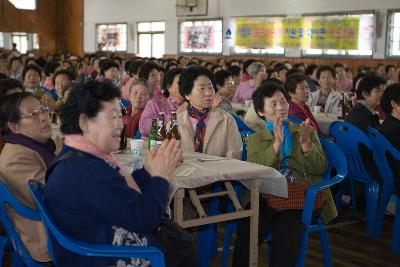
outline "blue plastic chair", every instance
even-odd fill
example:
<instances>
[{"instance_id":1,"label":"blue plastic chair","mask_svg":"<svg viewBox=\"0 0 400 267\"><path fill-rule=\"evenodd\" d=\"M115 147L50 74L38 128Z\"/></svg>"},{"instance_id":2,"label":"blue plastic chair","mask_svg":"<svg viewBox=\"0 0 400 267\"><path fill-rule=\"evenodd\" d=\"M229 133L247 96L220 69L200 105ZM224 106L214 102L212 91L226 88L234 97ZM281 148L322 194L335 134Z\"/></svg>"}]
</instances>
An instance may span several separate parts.
<instances>
[{"instance_id":1,"label":"blue plastic chair","mask_svg":"<svg viewBox=\"0 0 400 267\"><path fill-rule=\"evenodd\" d=\"M330 251L329 242L325 224L320 219L313 216L313 210L316 194L321 191L341 182L347 174L347 166L345 158L342 152L338 146L330 141L320 138L321 144L326 154L328 162L328 167L323 174L323 181L317 184L310 186L307 191L304 207L302 214L301 221L305 226L305 230L303 234L301 246L298 258L297 257L296 267L304 266L305 258L307 249L308 235L313 232L319 232L320 236L321 245L323 249L324 261L324 266L332 267L332 259ZM232 229L227 229L230 231L224 233L224 242L222 263L222 267L227 267L227 255L229 252L230 239L235 229ZM331 178L330 175L333 168L336 170L336 175ZM266 239L271 242L271 237L270 235Z\"/></svg>"},{"instance_id":2,"label":"blue plastic chair","mask_svg":"<svg viewBox=\"0 0 400 267\"><path fill-rule=\"evenodd\" d=\"M379 207L378 209L374 232L374 237L379 239L381 234L384 218L386 208L390 199L391 194L393 193L397 194L396 198L397 206L399 201L399 196L396 190L394 182L394 175L390 166L387 159L387 154L391 154L396 160L400 160L400 152L394 148L390 142L381 134L377 130L369 127L367 132L370 139L372 143L374 150L374 158L378 168L380 174L382 179L382 185L380 201ZM396 213L395 222L397 219L397 223L394 224L394 228L392 240L392 251L395 253L400 252L400 214Z\"/></svg>"},{"instance_id":3,"label":"blue plastic chair","mask_svg":"<svg viewBox=\"0 0 400 267\"><path fill-rule=\"evenodd\" d=\"M0 211L0 220L3 225L9 239L13 246L12 259L12 267L18 266L39 267L43 265L33 260L24 246L12 222L7 213L5 206L9 206L17 213L21 216L29 219L38 221L41 219L39 213L34 210L29 208L18 201L2 182L0 182L0 202L1 206Z\"/></svg>"},{"instance_id":4,"label":"blue plastic chair","mask_svg":"<svg viewBox=\"0 0 400 267\"><path fill-rule=\"evenodd\" d=\"M359 182L364 184L364 188L366 208L366 230L367 234L372 234L375 222L379 190L379 186L376 180L368 172L365 168L364 164L359 151L359 144L365 145L369 150L374 151L370 140L365 133L353 125L347 122L335 121L330 126L329 133L330 131L330 136L334 137L337 145L341 148L346 158L348 170L347 178L351 188L352 206L353 212L356 213L356 203L355 182ZM337 208L339 209L344 189L344 182L339 187L336 199Z\"/></svg>"},{"instance_id":5,"label":"blue plastic chair","mask_svg":"<svg viewBox=\"0 0 400 267\"><path fill-rule=\"evenodd\" d=\"M313 210L316 194L320 191L331 187L341 182L345 177L347 173L347 165L345 157L340 148L334 143L323 138L320 138L320 142L326 154L328 162L328 167L323 175L323 181L308 188L302 214L301 221L305 226L305 230L303 234L301 246L298 258L297 257L296 267L304 266L307 248L308 237L309 233L319 232L324 259L324 267L332 267L332 260L326 227L319 217L317 219L313 214ZM336 174L334 177L330 177L332 168L336 170Z\"/></svg>"},{"instance_id":6,"label":"blue plastic chair","mask_svg":"<svg viewBox=\"0 0 400 267\"><path fill-rule=\"evenodd\" d=\"M159 249L152 247L122 246L102 245L88 244L72 238L61 231L56 225L47 210L43 202L44 192L44 186L37 181L31 180L29 183L29 187L39 211L40 216L48 233L48 248L54 264L57 265L54 255L52 243L50 236L54 238L62 247L74 253L81 255L93 257L127 258L144 258L151 261L151 266L159 267L163 267L165 266L163 253Z\"/></svg>"},{"instance_id":7,"label":"blue plastic chair","mask_svg":"<svg viewBox=\"0 0 400 267\"><path fill-rule=\"evenodd\" d=\"M242 155L241 160L246 161L247 159L247 145L244 139L251 135L255 133L255 131L253 130L242 121L236 114L232 113L230 113L233 117L234 118L236 123L239 130L240 135L242 139L243 145Z\"/></svg>"}]
</instances>

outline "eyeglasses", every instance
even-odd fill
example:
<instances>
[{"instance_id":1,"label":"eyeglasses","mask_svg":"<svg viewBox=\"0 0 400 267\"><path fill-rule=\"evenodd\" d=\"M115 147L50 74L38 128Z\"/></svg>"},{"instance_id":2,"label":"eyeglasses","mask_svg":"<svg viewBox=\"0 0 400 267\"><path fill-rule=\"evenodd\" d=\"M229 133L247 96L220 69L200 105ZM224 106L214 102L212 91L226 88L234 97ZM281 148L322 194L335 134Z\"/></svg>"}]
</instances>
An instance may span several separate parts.
<instances>
[{"instance_id":1,"label":"eyeglasses","mask_svg":"<svg viewBox=\"0 0 400 267\"><path fill-rule=\"evenodd\" d=\"M235 81L232 80L224 82L225 83L223 84L234 85L234 82Z\"/></svg>"},{"instance_id":2,"label":"eyeglasses","mask_svg":"<svg viewBox=\"0 0 400 267\"><path fill-rule=\"evenodd\" d=\"M45 114L49 112L49 107L45 106L43 106L38 109L33 110L32 112L27 114L21 115L21 118L35 118L35 119L39 118L40 113L41 114Z\"/></svg>"}]
</instances>

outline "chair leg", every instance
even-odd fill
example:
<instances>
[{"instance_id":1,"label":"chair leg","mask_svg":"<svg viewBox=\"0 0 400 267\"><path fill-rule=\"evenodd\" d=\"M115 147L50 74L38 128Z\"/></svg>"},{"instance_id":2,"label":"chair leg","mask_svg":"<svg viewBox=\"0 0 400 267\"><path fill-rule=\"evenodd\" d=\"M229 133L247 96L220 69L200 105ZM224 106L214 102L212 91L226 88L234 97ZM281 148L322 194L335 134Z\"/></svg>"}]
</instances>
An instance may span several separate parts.
<instances>
[{"instance_id":1,"label":"chair leg","mask_svg":"<svg viewBox=\"0 0 400 267\"><path fill-rule=\"evenodd\" d=\"M301 245L298 257L297 258L296 265L294 266L299 267L304 267L305 263L306 254L307 250L308 238L308 233L309 235L308 229L306 229L303 234L302 238Z\"/></svg>"},{"instance_id":2,"label":"chair leg","mask_svg":"<svg viewBox=\"0 0 400 267\"><path fill-rule=\"evenodd\" d=\"M336 208L339 212L341 205L342 198L344 191L345 185L345 181L342 181L338 186L338 190L336 194Z\"/></svg>"},{"instance_id":3,"label":"chair leg","mask_svg":"<svg viewBox=\"0 0 400 267\"><path fill-rule=\"evenodd\" d=\"M320 237L321 245L323 253L324 261L324 267L332 267L332 258L331 254L329 241L327 231L324 227L324 229L321 229L319 233L320 233Z\"/></svg>"},{"instance_id":4,"label":"chair leg","mask_svg":"<svg viewBox=\"0 0 400 267\"><path fill-rule=\"evenodd\" d=\"M351 197L352 209L354 214L359 214L357 213L356 200L356 185L354 180L350 179L349 180L351 193Z\"/></svg>"},{"instance_id":5,"label":"chair leg","mask_svg":"<svg viewBox=\"0 0 400 267\"><path fill-rule=\"evenodd\" d=\"M230 246L232 238L233 233L236 232L236 228L237 224L236 222L231 222L227 224L224 230L224 236L223 247L222 256L221 267L227 267L228 263L228 260L230 252Z\"/></svg>"},{"instance_id":6,"label":"chair leg","mask_svg":"<svg viewBox=\"0 0 400 267\"><path fill-rule=\"evenodd\" d=\"M369 184L368 189L368 201L366 204L366 228L367 234L372 234L374 229L374 225L376 218L376 214L377 210L379 185L374 181Z\"/></svg>"},{"instance_id":7,"label":"chair leg","mask_svg":"<svg viewBox=\"0 0 400 267\"><path fill-rule=\"evenodd\" d=\"M383 187L382 190L381 197L377 214L377 218L375 223L374 232L374 238L379 239L381 235L385 213L386 208L389 202L392 191L392 189L387 188Z\"/></svg>"},{"instance_id":8,"label":"chair leg","mask_svg":"<svg viewBox=\"0 0 400 267\"><path fill-rule=\"evenodd\" d=\"M395 216L394 223L392 238L392 252L397 254L398 253L400 252L400 196L398 193L396 203L396 212Z\"/></svg>"},{"instance_id":9,"label":"chair leg","mask_svg":"<svg viewBox=\"0 0 400 267\"><path fill-rule=\"evenodd\" d=\"M2 236L4 235L0 236L0 263L4 262L3 261L3 256L5 252L6 247L9 243L9 240L7 236Z\"/></svg>"}]
</instances>

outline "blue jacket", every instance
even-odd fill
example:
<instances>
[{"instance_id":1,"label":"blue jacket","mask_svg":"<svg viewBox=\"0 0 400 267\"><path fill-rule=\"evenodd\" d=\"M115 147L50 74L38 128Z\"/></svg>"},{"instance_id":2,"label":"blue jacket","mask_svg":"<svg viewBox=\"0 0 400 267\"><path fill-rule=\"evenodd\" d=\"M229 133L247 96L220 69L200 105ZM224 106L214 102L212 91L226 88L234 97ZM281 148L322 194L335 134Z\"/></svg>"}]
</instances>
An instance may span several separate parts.
<instances>
[{"instance_id":1,"label":"blue jacket","mask_svg":"<svg viewBox=\"0 0 400 267\"><path fill-rule=\"evenodd\" d=\"M112 167L103 160L87 153L83 153L83 155L67 159L59 163L54 169L45 185L45 203L55 222L63 232L72 237L81 241L94 244L123 245L158 246L153 233L160 223L167 205L168 205L169 183L161 177L151 177L143 168L132 173L132 175L141 189L141 194L128 187L123 177L119 174L118 169ZM79 256L69 252L53 242L57 266L109 266L116 263L116 259L104 259ZM73 149L64 145L61 155ZM139 263L132 266L141 266ZM127 263L132 264L127 258Z\"/></svg>"}]
</instances>

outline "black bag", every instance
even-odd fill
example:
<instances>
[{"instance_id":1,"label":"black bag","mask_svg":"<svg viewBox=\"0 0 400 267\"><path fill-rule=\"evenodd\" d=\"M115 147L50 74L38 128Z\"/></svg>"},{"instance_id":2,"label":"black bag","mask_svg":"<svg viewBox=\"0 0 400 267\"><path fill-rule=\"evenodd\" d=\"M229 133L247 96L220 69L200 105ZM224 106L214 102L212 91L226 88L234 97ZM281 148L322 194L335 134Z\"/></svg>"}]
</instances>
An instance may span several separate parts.
<instances>
[{"instance_id":1,"label":"black bag","mask_svg":"<svg viewBox=\"0 0 400 267\"><path fill-rule=\"evenodd\" d=\"M160 247L164 253L168 267L182 267L186 266L190 267L194 267L198 266L197 252L197 248L195 240L193 236L188 231L184 229L174 222L169 218L164 218L160 224L155 234L156 238L159 243Z\"/></svg>"}]
</instances>

